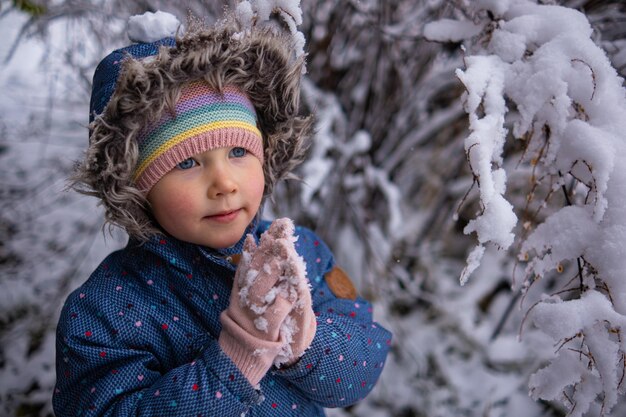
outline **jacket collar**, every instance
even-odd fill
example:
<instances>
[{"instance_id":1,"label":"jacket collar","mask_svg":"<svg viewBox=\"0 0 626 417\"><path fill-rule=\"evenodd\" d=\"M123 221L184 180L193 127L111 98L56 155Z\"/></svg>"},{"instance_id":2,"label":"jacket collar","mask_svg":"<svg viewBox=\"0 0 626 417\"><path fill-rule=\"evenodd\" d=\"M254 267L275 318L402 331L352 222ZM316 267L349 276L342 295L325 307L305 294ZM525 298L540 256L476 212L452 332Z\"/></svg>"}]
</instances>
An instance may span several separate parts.
<instances>
[{"instance_id":1,"label":"jacket collar","mask_svg":"<svg viewBox=\"0 0 626 417\"><path fill-rule=\"evenodd\" d=\"M128 246L142 246L144 250L157 254L159 257L167 259L174 253L179 253L183 258L192 259L197 256L198 252L204 257L220 265L233 269L233 256L242 253L245 240L248 234L252 234L257 242L259 238L258 233L260 219L260 215L257 215L248 226L239 241L229 248L217 249L202 246L182 241L166 233L156 235L143 244L132 238L129 242Z\"/></svg>"}]
</instances>

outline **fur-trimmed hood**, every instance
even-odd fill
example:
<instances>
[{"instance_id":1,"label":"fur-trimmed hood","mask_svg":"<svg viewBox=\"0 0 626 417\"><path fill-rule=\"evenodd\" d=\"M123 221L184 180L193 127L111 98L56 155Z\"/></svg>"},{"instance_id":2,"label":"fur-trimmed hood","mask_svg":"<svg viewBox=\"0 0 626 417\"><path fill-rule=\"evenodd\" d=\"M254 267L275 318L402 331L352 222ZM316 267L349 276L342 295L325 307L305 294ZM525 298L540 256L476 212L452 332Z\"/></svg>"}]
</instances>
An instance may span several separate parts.
<instances>
[{"instance_id":1,"label":"fur-trimmed hood","mask_svg":"<svg viewBox=\"0 0 626 417\"><path fill-rule=\"evenodd\" d=\"M202 78L213 88L221 92L225 86L234 85L246 92L257 113L259 127L263 136L266 196L270 194L276 182L285 177L302 161L312 124L311 116L299 116L300 80L304 63L302 58L295 59L291 40L287 35L268 28L242 29L234 18L229 18L210 28L193 23L184 35L159 41L152 44L135 45L115 51L102 61L95 73L91 108L93 120L90 124L90 143L85 160L78 167L71 186L82 193L100 198L106 209L106 222L123 227L130 235L144 240L159 230L153 224L146 198L132 183L132 174L138 159L137 137L143 127L159 119L163 111L170 111L180 96L182 85Z\"/></svg>"}]
</instances>

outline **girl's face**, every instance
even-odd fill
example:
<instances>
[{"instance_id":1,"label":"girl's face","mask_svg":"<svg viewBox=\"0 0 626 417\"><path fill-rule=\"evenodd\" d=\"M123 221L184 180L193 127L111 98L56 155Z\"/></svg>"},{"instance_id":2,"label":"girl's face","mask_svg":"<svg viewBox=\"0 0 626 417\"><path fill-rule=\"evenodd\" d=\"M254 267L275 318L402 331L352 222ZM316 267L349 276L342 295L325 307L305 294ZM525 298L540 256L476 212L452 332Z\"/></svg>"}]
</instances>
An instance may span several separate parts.
<instances>
[{"instance_id":1,"label":"girl's face","mask_svg":"<svg viewBox=\"0 0 626 417\"><path fill-rule=\"evenodd\" d=\"M172 170L161 178L149 192L147 198L151 205L152 213L162 228L170 234L180 240L216 249L227 248L237 243L257 213L262 199L265 184L261 162L243 147L226 147L211 150L198 154L180 163Z\"/></svg>"}]
</instances>

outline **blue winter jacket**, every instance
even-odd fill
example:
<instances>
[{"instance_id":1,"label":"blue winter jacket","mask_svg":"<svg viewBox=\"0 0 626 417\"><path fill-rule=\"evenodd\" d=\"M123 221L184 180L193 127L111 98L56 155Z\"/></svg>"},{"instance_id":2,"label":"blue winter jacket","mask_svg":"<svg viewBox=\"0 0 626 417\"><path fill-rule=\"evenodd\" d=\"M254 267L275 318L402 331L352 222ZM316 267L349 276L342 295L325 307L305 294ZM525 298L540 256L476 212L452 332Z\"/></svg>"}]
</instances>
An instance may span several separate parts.
<instances>
[{"instance_id":1,"label":"blue winter jacket","mask_svg":"<svg viewBox=\"0 0 626 417\"><path fill-rule=\"evenodd\" d=\"M324 416L323 407L345 407L367 396L379 377L390 345L391 333L372 321L372 306L360 296L354 300L336 297L325 278L335 264L328 247L308 229L296 227L296 249L305 261L312 288L313 308L318 319L317 331L311 346L296 364L284 369L272 368L260 383L260 390L254 389L216 342L221 330L219 315L227 307L236 266L230 262L231 256L241 251L243 240L228 250L214 251L168 237L160 237L143 244L131 241L125 248L109 255L86 282L69 296L62 311L57 330L57 383L53 398L53 405L57 417L74 416L293 416ZM260 222L259 226L250 228L257 238L269 227L269 222Z\"/></svg>"}]
</instances>

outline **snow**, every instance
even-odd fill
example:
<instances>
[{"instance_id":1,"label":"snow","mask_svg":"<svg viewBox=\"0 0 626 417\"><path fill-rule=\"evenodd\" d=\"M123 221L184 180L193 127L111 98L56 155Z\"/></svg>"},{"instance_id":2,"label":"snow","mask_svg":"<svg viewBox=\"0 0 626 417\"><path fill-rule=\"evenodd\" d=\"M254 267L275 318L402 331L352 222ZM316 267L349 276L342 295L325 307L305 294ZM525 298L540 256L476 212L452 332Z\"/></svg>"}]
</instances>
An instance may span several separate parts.
<instances>
[{"instance_id":1,"label":"snow","mask_svg":"<svg viewBox=\"0 0 626 417\"><path fill-rule=\"evenodd\" d=\"M550 366L539 371L532 376L530 381L531 393L536 400L543 398L550 400L562 399L563 386L565 386L580 382L580 375L586 372L586 366L580 361L574 360L578 354L570 351L567 351L551 362ZM541 392L541 398L536 394Z\"/></svg>"},{"instance_id":2,"label":"snow","mask_svg":"<svg viewBox=\"0 0 626 417\"><path fill-rule=\"evenodd\" d=\"M466 90L464 99L471 132L464 143L468 161L480 191L481 212L465 226L465 233L476 233L478 246L470 252L460 281L463 285L480 263L487 241L507 250L516 239L521 240L520 260L526 261L526 291L534 280L548 276L569 262L579 265L581 296L564 300L557 296L546 296L530 309L534 325L561 346L548 366L534 374L530 382L532 398L561 401L574 417L584 414L599 400L604 413L615 407L620 389L618 369L626 352L620 341L626 324L623 276L626 220L624 216L625 188L621 183L625 178L621 169L626 163L624 142L626 103L622 81L611 67L605 53L591 41L591 27L585 16L578 11L558 6L540 5L521 0L514 2L476 2L501 18L486 47L473 44L464 60L466 68L456 72ZM512 131L515 138L527 138L525 156L532 161L531 181L539 184L538 178L551 178L553 192L567 186L562 177L567 176L587 191L582 196L570 195L565 205L537 223L525 239L516 236L514 206L506 198L506 181L511 169L503 162L503 146L508 135L504 117L510 110L507 106L519 112ZM466 29L462 28L448 40L466 39ZM449 22L432 24L434 28L453 27ZM571 401L563 393L573 389ZM581 351L574 355L568 346Z\"/></svg>"},{"instance_id":3,"label":"snow","mask_svg":"<svg viewBox=\"0 0 626 417\"><path fill-rule=\"evenodd\" d=\"M571 415L583 415L595 400L597 395L603 392L605 396L601 406L609 411L617 402L621 374L615 364L621 362L623 348L622 344L607 332L605 321L622 328L626 325L626 317L615 312L609 300L603 295L595 291L588 291L580 299L567 302L559 301L539 304L532 313L535 324L554 337L555 341L561 345L572 335L584 335L588 351L582 349L582 354L574 350L563 349L557 358L546 367L533 375L530 382L531 392L535 398L553 399L561 399L561 394L569 386L584 383L589 386L576 394L577 407ZM584 354L594 366L585 366L585 361L579 360ZM599 322L599 317L604 317Z\"/></svg>"},{"instance_id":4,"label":"snow","mask_svg":"<svg viewBox=\"0 0 626 417\"><path fill-rule=\"evenodd\" d=\"M520 34L506 30L496 29L493 33L490 41L489 48L504 61L508 63L512 63L521 59L522 59L526 51L526 38L521 34Z\"/></svg>"},{"instance_id":5,"label":"snow","mask_svg":"<svg viewBox=\"0 0 626 417\"><path fill-rule=\"evenodd\" d=\"M626 318L615 311L609 299L597 291L591 290L586 292L578 299L564 301L559 298L552 297L537 305L532 311L532 318L535 324L553 337L556 341L560 341L594 326L600 317L620 327L626 326Z\"/></svg>"},{"instance_id":6,"label":"snow","mask_svg":"<svg viewBox=\"0 0 626 417\"><path fill-rule=\"evenodd\" d=\"M489 241L506 250L513 243L514 237L512 231L517 222L517 218L513 211L513 207L503 196L506 190L506 173L500 166L502 162L502 156L507 130L504 126L504 116L507 110L504 98L506 64L496 55L489 56L472 56L466 58L467 70L457 70L457 75L467 90L464 96L465 108L469 115L471 134L465 139L465 148L470 166L479 185L480 195L483 211L477 218L470 221L463 231L467 234L476 232L480 245L468 255L468 265L461 277L461 284L465 283L477 265L483 252L480 246Z\"/></svg>"},{"instance_id":7,"label":"snow","mask_svg":"<svg viewBox=\"0 0 626 417\"><path fill-rule=\"evenodd\" d=\"M237 6L235 10L235 14L239 22L246 27L251 27L254 17L254 11L250 2L251 1L241 1Z\"/></svg>"},{"instance_id":8,"label":"snow","mask_svg":"<svg viewBox=\"0 0 626 417\"><path fill-rule=\"evenodd\" d=\"M180 22L173 14L160 11L153 12L147 12L141 15L131 16L128 20L128 26L127 33L130 40L136 43L150 43L168 37L174 36L180 27Z\"/></svg>"},{"instance_id":9,"label":"snow","mask_svg":"<svg viewBox=\"0 0 626 417\"><path fill-rule=\"evenodd\" d=\"M526 1L518 1L505 12L506 21L501 25L502 29L514 33L523 33L528 47L535 45L545 45L557 40L562 37L576 36L579 40L588 40L592 33L592 29L585 15L574 9L559 6L545 5L539 5Z\"/></svg>"},{"instance_id":10,"label":"snow","mask_svg":"<svg viewBox=\"0 0 626 417\"><path fill-rule=\"evenodd\" d=\"M513 364L525 359L529 353L516 337L510 336L506 337L501 337L497 339L489 346L487 351L490 361L499 364Z\"/></svg>"},{"instance_id":11,"label":"snow","mask_svg":"<svg viewBox=\"0 0 626 417\"><path fill-rule=\"evenodd\" d=\"M274 360L274 366L279 367L284 364L294 359L293 349L292 351L291 343L295 334L297 333L299 329L295 320L292 315L288 315L283 322L280 327L280 336L283 343L281 350Z\"/></svg>"},{"instance_id":12,"label":"snow","mask_svg":"<svg viewBox=\"0 0 626 417\"><path fill-rule=\"evenodd\" d=\"M388 212L387 216L388 220L388 232L393 236L398 236L403 232L404 224L404 217L401 210L402 206L401 201L401 194L399 190L388 178L384 171L372 167L368 167L366 174L380 189L385 196L388 203ZM356 146L352 149L359 150Z\"/></svg>"},{"instance_id":13,"label":"snow","mask_svg":"<svg viewBox=\"0 0 626 417\"><path fill-rule=\"evenodd\" d=\"M593 192L593 218L596 223L601 221L607 208L608 204L605 194L608 188L608 182L615 165L615 149L612 143L620 140L610 133L598 126L594 126L587 122L575 119L568 122L563 134L567 140L562 142L558 150L557 167L564 172L570 171L585 184L590 184ZM585 159L580 159L583 154Z\"/></svg>"},{"instance_id":14,"label":"snow","mask_svg":"<svg viewBox=\"0 0 626 417\"><path fill-rule=\"evenodd\" d=\"M512 0L476 0L476 10L488 10L492 12L495 16L499 17L503 15L511 6Z\"/></svg>"},{"instance_id":15,"label":"snow","mask_svg":"<svg viewBox=\"0 0 626 417\"><path fill-rule=\"evenodd\" d=\"M268 332L268 322L266 318L261 316L255 319L254 322L255 327L259 330L266 333Z\"/></svg>"},{"instance_id":16,"label":"snow","mask_svg":"<svg viewBox=\"0 0 626 417\"><path fill-rule=\"evenodd\" d=\"M309 105L313 107L320 107L316 115L317 119L315 140L315 144L310 151L307 159L303 164L301 169L304 186L301 196L301 201L303 206L308 206L313 203L313 198L316 193L323 192L322 188L326 183L326 178L331 174L333 166L332 160L328 156L328 152L336 146L334 139L333 128L337 126L339 121L338 119L342 113L340 105L332 94L325 94L317 91L304 80L304 89L307 93L304 98L310 101Z\"/></svg>"},{"instance_id":17,"label":"snow","mask_svg":"<svg viewBox=\"0 0 626 417\"><path fill-rule=\"evenodd\" d=\"M584 255L590 244L596 242L599 236L596 224L592 218L588 208L577 206L568 206L563 208L548 218L531 233L522 245L520 258L525 259L529 252L534 251L532 258L527 267L528 272L533 272L543 275L551 270L555 270L559 264L566 260L575 259Z\"/></svg>"},{"instance_id":18,"label":"snow","mask_svg":"<svg viewBox=\"0 0 626 417\"><path fill-rule=\"evenodd\" d=\"M429 40L442 42L447 41L458 42L472 37L477 35L482 31L483 27L468 21L461 21L450 19L442 19L435 22L431 22L424 26L423 35Z\"/></svg>"},{"instance_id":19,"label":"snow","mask_svg":"<svg viewBox=\"0 0 626 417\"><path fill-rule=\"evenodd\" d=\"M291 37L296 59L304 54L305 39L303 33L298 30L298 26L302 24L302 11L300 7L300 0L245 0L238 3L235 10L235 14L238 20L243 27L248 30L254 26L268 26L278 31L283 31L285 25ZM243 33L236 36L246 36ZM279 19L275 20L276 15Z\"/></svg>"},{"instance_id":20,"label":"snow","mask_svg":"<svg viewBox=\"0 0 626 417\"><path fill-rule=\"evenodd\" d=\"M480 263L485 252L485 247L479 244L470 252L468 256L466 261L466 265L461 275L460 279L460 283L462 286L466 284L468 280L470 275L480 266Z\"/></svg>"}]
</instances>

